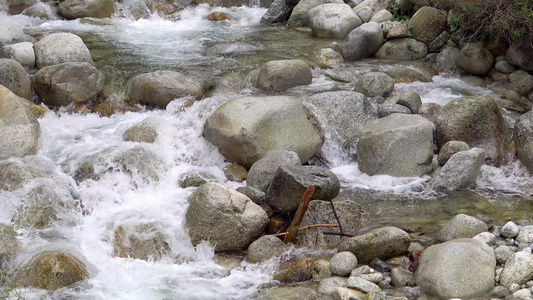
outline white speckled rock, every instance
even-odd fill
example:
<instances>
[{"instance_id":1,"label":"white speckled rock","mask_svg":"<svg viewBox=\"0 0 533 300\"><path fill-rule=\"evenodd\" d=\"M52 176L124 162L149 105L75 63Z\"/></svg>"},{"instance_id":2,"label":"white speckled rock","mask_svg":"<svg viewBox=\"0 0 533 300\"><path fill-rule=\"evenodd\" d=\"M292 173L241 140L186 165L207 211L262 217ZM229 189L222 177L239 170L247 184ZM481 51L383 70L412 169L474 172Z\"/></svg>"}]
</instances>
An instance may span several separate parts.
<instances>
[{"instance_id":1,"label":"white speckled rock","mask_svg":"<svg viewBox=\"0 0 533 300\"><path fill-rule=\"evenodd\" d=\"M479 233L484 232L488 230L488 226L483 222L474 217L463 214L458 214L442 227L440 231L437 234L437 239L440 241L446 241L454 239L463 238L471 238Z\"/></svg>"},{"instance_id":2,"label":"white speckled rock","mask_svg":"<svg viewBox=\"0 0 533 300\"><path fill-rule=\"evenodd\" d=\"M521 228L517 236L516 237L516 241L519 243L533 243L533 225L528 225L530 226L525 226Z\"/></svg>"},{"instance_id":3,"label":"white speckled rock","mask_svg":"<svg viewBox=\"0 0 533 300\"><path fill-rule=\"evenodd\" d=\"M521 251L515 253L507 262L500 276L500 284L505 287L510 288L512 284L516 284L521 285L529 280L533 279L533 254L527 252Z\"/></svg>"},{"instance_id":4,"label":"white speckled rock","mask_svg":"<svg viewBox=\"0 0 533 300\"><path fill-rule=\"evenodd\" d=\"M356 256L352 253L347 251L337 253L331 260L330 263L330 269L332 274L340 276L345 276L349 275L351 271L357 267L357 260Z\"/></svg>"},{"instance_id":5,"label":"white speckled rock","mask_svg":"<svg viewBox=\"0 0 533 300\"><path fill-rule=\"evenodd\" d=\"M519 231L519 227L514 223L515 222L509 221L501 228L501 235L506 238L514 238L518 235Z\"/></svg>"}]
</instances>

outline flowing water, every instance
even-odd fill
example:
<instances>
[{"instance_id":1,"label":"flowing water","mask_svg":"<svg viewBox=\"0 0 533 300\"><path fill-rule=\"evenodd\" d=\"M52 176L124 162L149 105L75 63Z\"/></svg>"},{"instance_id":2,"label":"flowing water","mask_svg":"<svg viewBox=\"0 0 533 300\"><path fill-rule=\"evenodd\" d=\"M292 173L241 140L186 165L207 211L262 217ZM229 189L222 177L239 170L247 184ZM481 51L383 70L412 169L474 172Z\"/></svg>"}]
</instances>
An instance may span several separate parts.
<instances>
[{"instance_id":1,"label":"flowing water","mask_svg":"<svg viewBox=\"0 0 533 300\"><path fill-rule=\"evenodd\" d=\"M176 99L164 110L118 113L110 117L100 117L94 114L73 114L65 110L48 113L40 122L42 132L38 154L33 157L10 160L15 163L36 169L44 176L32 176L21 189L0 193L0 223L10 224L13 218L31 199L36 187L50 185L54 187L56 197L73 205L61 213L50 228L39 230L19 230L23 251L16 263L21 266L35 253L49 249L65 249L79 255L89 267L90 279L81 285L53 292L22 288L19 292L30 299L251 299L263 285L273 283L272 276L278 266L274 260L259 264L242 263L230 272L219 263L212 246L206 243L193 247L184 228L184 218L193 188L181 189L177 183L180 176L189 171L210 172L221 182L233 188L244 185L226 180L222 170L227 163L215 147L201 137L204 121L219 105L237 96L258 93L249 89L236 89L228 93L219 93L185 108L185 99ZM259 21L266 9L249 7L215 8L202 5L179 12L170 20L154 15L148 19L113 18L107 25L95 25L76 21L42 21L20 16L10 18L27 25L27 31L34 35L63 31L72 32L81 36L89 47L97 67L107 75L108 90L122 94L129 78L139 73L161 69L177 70L206 77L222 77L233 73L242 75L272 59L298 58L313 63L317 50L326 46L334 40L311 38L309 32L278 27L260 26ZM341 195L356 199L367 212L363 226L395 225L408 230L415 239L425 242L431 241L431 232L455 214L461 212L477 216L488 222L529 219L527 212L532 210L533 178L518 160L500 168L484 166L476 190L444 195L425 191L428 178L397 178L385 175L369 176L360 172L352 157L335 143L335 136L326 128L331 140L323 150L323 154L342 183ZM88 159L101 153L101 166L103 170L112 165L114 155L136 147L137 143L123 141L122 136L129 127L147 119L157 128L158 136L154 143L141 146L157 154L146 167L154 171L152 178L126 172L103 172L97 181L90 179L75 183L76 170ZM167 238L171 252L159 261L147 261L115 257L113 253L113 230L124 224L136 225L154 224ZM436 76L431 83L398 84L397 89L409 89L420 93L424 102L436 102L442 104L466 94L492 93L488 89L472 86L454 77ZM213 10L229 13L230 21L208 22L204 17ZM323 86L331 83L316 73L312 85Z\"/></svg>"}]
</instances>

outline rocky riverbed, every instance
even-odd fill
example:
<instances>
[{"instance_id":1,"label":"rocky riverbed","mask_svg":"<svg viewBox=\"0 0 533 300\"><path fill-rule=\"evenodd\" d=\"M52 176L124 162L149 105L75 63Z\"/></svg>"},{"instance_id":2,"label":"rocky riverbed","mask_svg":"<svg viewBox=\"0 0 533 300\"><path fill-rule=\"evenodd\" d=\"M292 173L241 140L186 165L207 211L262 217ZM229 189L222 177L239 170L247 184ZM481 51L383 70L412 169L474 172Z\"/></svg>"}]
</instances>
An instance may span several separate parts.
<instances>
[{"instance_id":1,"label":"rocky riverbed","mask_svg":"<svg viewBox=\"0 0 533 300\"><path fill-rule=\"evenodd\" d=\"M13 299L408 299L533 299L533 227L531 220L533 185L532 120L533 81L530 46L511 46L495 38L478 42L458 33L453 20L453 5L441 10L415 1L360 1L276 0L271 3L205 3L67 0L60 3L10 0L0 3L0 284L0 298ZM304 192L313 185L295 243L284 244L284 235L298 214Z\"/></svg>"}]
</instances>

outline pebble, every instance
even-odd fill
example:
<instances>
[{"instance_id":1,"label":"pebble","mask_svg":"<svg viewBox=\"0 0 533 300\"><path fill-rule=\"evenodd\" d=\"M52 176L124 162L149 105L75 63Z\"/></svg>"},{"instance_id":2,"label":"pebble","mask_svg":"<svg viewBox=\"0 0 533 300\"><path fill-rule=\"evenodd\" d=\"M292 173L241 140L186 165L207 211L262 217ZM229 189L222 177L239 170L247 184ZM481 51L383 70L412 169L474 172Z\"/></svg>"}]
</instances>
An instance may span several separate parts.
<instances>
[{"instance_id":1,"label":"pebble","mask_svg":"<svg viewBox=\"0 0 533 300\"><path fill-rule=\"evenodd\" d=\"M511 238L512 239L508 239L506 243L507 246L514 246L515 244L515 240Z\"/></svg>"}]
</instances>

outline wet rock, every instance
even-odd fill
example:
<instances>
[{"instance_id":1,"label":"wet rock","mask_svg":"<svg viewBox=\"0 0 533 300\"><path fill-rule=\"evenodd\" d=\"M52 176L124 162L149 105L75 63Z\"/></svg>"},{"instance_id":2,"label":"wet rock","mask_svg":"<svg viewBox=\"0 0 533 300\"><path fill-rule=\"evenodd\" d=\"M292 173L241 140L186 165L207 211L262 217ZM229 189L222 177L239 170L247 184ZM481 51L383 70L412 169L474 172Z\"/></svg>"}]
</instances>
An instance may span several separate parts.
<instances>
[{"instance_id":1,"label":"wet rock","mask_svg":"<svg viewBox=\"0 0 533 300\"><path fill-rule=\"evenodd\" d=\"M278 168L266 193L266 203L274 209L286 212L292 212L296 211L304 193L310 185L315 185L315 190L310 199L327 200L333 199L338 195L340 188L340 183L335 174L328 170L320 167L312 166L299 166L283 165Z\"/></svg>"},{"instance_id":2,"label":"wet rock","mask_svg":"<svg viewBox=\"0 0 533 300\"><path fill-rule=\"evenodd\" d=\"M89 274L83 262L75 256L66 252L57 250L55 251L48 251L40 253L33 257L30 262L20 269L17 273L15 283L19 286L29 286L42 289L51 290L55 290L66 287L83 280L89 278Z\"/></svg>"},{"instance_id":3,"label":"wet rock","mask_svg":"<svg viewBox=\"0 0 533 300\"><path fill-rule=\"evenodd\" d=\"M313 280L320 280L326 278L332 277L332 273L330 267L330 263L328 260L322 259L317 259L312 263L311 270L311 276Z\"/></svg>"},{"instance_id":4,"label":"wet rock","mask_svg":"<svg viewBox=\"0 0 533 300\"><path fill-rule=\"evenodd\" d=\"M123 133L123 140L128 141L136 142L153 143L158 135L156 130L149 120L147 121L143 121L131 127Z\"/></svg>"},{"instance_id":5,"label":"wet rock","mask_svg":"<svg viewBox=\"0 0 533 300\"><path fill-rule=\"evenodd\" d=\"M34 38L24 33L24 29L26 26L24 23L17 21L11 17L4 14L4 15L0 16L0 44L4 45L9 44L21 42L34 42L35 40Z\"/></svg>"},{"instance_id":6,"label":"wet rock","mask_svg":"<svg viewBox=\"0 0 533 300\"><path fill-rule=\"evenodd\" d=\"M493 55L486 49L481 44L477 44L471 43L464 46L457 55L455 59L455 63L458 67L471 74L478 75L486 75L491 69L493 65L494 59Z\"/></svg>"},{"instance_id":7,"label":"wet rock","mask_svg":"<svg viewBox=\"0 0 533 300\"><path fill-rule=\"evenodd\" d=\"M512 257L515 252L516 248L515 247L502 245L500 246L499 246L494 250L496 259L499 265L503 265Z\"/></svg>"},{"instance_id":8,"label":"wet rock","mask_svg":"<svg viewBox=\"0 0 533 300\"><path fill-rule=\"evenodd\" d=\"M0 59L0 85L4 86L10 90L16 95L31 101L32 95L30 83L28 76L23 66L18 62L12 59Z\"/></svg>"},{"instance_id":9,"label":"wet rock","mask_svg":"<svg viewBox=\"0 0 533 300\"><path fill-rule=\"evenodd\" d=\"M189 96L193 96L198 99L202 96L201 86L197 80L186 76L178 72L170 71L161 70L153 72L140 74L132 79L127 91L127 98L130 103L139 104L165 109L169 102L175 99Z\"/></svg>"},{"instance_id":10,"label":"wet rock","mask_svg":"<svg viewBox=\"0 0 533 300\"><path fill-rule=\"evenodd\" d=\"M88 63L82 62L69 62L46 67L39 70L35 76L34 82L36 92L45 104L52 106L66 106L70 104L85 103L96 100L101 96L104 85L104 74Z\"/></svg>"},{"instance_id":11,"label":"wet rock","mask_svg":"<svg viewBox=\"0 0 533 300\"><path fill-rule=\"evenodd\" d=\"M444 166L449 159L455 154L462 151L467 151L471 148L465 142L459 141L449 141L444 144L439 152L439 153L437 158L440 166Z\"/></svg>"},{"instance_id":12,"label":"wet rock","mask_svg":"<svg viewBox=\"0 0 533 300\"><path fill-rule=\"evenodd\" d=\"M520 285L532 279L533 279L533 254L523 251L514 253L511 257L506 263L504 268L500 276L500 284L505 287L510 288L512 284L516 284Z\"/></svg>"},{"instance_id":13,"label":"wet rock","mask_svg":"<svg viewBox=\"0 0 533 300\"><path fill-rule=\"evenodd\" d=\"M38 141L40 134L40 126L37 120L24 102L26 100L16 95L8 89L0 85L0 160L12 157L22 157L28 155L36 154L38 147Z\"/></svg>"},{"instance_id":14,"label":"wet rock","mask_svg":"<svg viewBox=\"0 0 533 300\"><path fill-rule=\"evenodd\" d=\"M69 33L54 33L44 37L35 44L34 47L36 59L36 64L37 68L41 68L67 62L84 62L93 64L93 61L90 52L79 36Z\"/></svg>"},{"instance_id":15,"label":"wet rock","mask_svg":"<svg viewBox=\"0 0 533 300\"><path fill-rule=\"evenodd\" d=\"M362 131L358 146L358 161L360 170L368 175L385 174L396 176L421 176L432 171L431 161L433 156L433 132L431 122L424 118L417 115L393 114L383 118L379 119L368 124ZM418 145L415 150L411 145Z\"/></svg>"},{"instance_id":16,"label":"wet rock","mask_svg":"<svg viewBox=\"0 0 533 300\"><path fill-rule=\"evenodd\" d=\"M179 182L179 186L183 188L192 187L198 187L206 183L211 182L216 182L217 178L213 175L209 173L203 172L190 171L180 176Z\"/></svg>"},{"instance_id":17,"label":"wet rock","mask_svg":"<svg viewBox=\"0 0 533 300\"><path fill-rule=\"evenodd\" d=\"M22 43L17 43L10 45L6 45L2 47L0 53L0 57L11 59L16 61L26 68L33 68L35 65L35 55L32 43L28 42L20 42ZM22 95L18 95L28 99L32 99ZM7 67L2 64L0 66ZM31 97L31 89L29 94ZM7 85L2 83L2 85L7 86Z\"/></svg>"},{"instance_id":18,"label":"wet rock","mask_svg":"<svg viewBox=\"0 0 533 300\"><path fill-rule=\"evenodd\" d=\"M367 280L363 279L359 277L349 277L347 281L347 287L350 288L356 289L362 291L366 293L370 293L372 292L377 293L381 292L381 287L380 289L378 285Z\"/></svg>"},{"instance_id":19,"label":"wet rock","mask_svg":"<svg viewBox=\"0 0 533 300\"><path fill-rule=\"evenodd\" d=\"M381 10L379 11L373 15L369 22L375 22L380 23L390 21L394 20L393 19L393 15L387 10Z\"/></svg>"},{"instance_id":20,"label":"wet rock","mask_svg":"<svg viewBox=\"0 0 533 300\"><path fill-rule=\"evenodd\" d=\"M311 273L312 259L308 258L304 258L299 260L296 262L282 262L279 268L281 271L274 275L273 279L278 281L282 283L294 283L305 282L311 280Z\"/></svg>"},{"instance_id":21,"label":"wet rock","mask_svg":"<svg viewBox=\"0 0 533 300\"><path fill-rule=\"evenodd\" d=\"M494 285L494 271L496 262L493 250L489 246L482 242L471 239L458 239L428 247L422 254L416 274L416 283L424 292L430 295L445 299L456 298L470 298L483 296L491 291Z\"/></svg>"},{"instance_id":22,"label":"wet rock","mask_svg":"<svg viewBox=\"0 0 533 300\"><path fill-rule=\"evenodd\" d=\"M383 0L364 0L358 4L353 8L354 12L359 16L364 23L369 22L374 15L380 11L388 9L389 1Z\"/></svg>"},{"instance_id":23,"label":"wet rock","mask_svg":"<svg viewBox=\"0 0 533 300\"><path fill-rule=\"evenodd\" d=\"M438 55L437 57L436 64L438 71L444 73L457 73L458 68L456 65L455 60L458 55L460 51L459 49L452 47L445 47Z\"/></svg>"},{"instance_id":24,"label":"wet rock","mask_svg":"<svg viewBox=\"0 0 533 300\"><path fill-rule=\"evenodd\" d=\"M260 22L264 24L269 24L282 23L288 20L291 14L291 7L287 4L285 0L274 0L270 6L267 11L262 17Z\"/></svg>"},{"instance_id":25,"label":"wet rock","mask_svg":"<svg viewBox=\"0 0 533 300\"><path fill-rule=\"evenodd\" d=\"M312 288L304 287L279 287L275 288L267 289L261 291L260 295L258 296L258 300L282 300L286 299L297 300L315 300L317 296L316 292Z\"/></svg>"},{"instance_id":26,"label":"wet rock","mask_svg":"<svg viewBox=\"0 0 533 300\"><path fill-rule=\"evenodd\" d=\"M316 94L306 98L303 103L310 104L310 108L319 118L323 122L325 127L332 129L338 134L344 147L349 148L356 149L360 134L364 126L370 122L378 118L377 108L373 101L369 99L362 94L357 92L347 91L335 91Z\"/></svg>"},{"instance_id":27,"label":"wet rock","mask_svg":"<svg viewBox=\"0 0 533 300\"><path fill-rule=\"evenodd\" d=\"M210 21L221 21L229 19L229 17L226 13L222 12L214 12L207 15L206 19Z\"/></svg>"},{"instance_id":28,"label":"wet rock","mask_svg":"<svg viewBox=\"0 0 533 300\"><path fill-rule=\"evenodd\" d=\"M509 75L509 79L512 85L519 95L526 96L533 90L533 75L531 75L527 72L522 70L517 70Z\"/></svg>"},{"instance_id":29,"label":"wet rock","mask_svg":"<svg viewBox=\"0 0 533 300\"><path fill-rule=\"evenodd\" d=\"M186 214L186 225L193 244L196 245L205 239L215 246L215 251L238 250L246 248L263 230L269 221L268 216L262 208L255 204L247 197L231 189L217 183L206 183L198 188L189 198L190 205Z\"/></svg>"},{"instance_id":30,"label":"wet rock","mask_svg":"<svg viewBox=\"0 0 533 300\"><path fill-rule=\"evenodd\" d=\"M509 221L502 227L500 232L501 236L505 237L506 238L514 238L518 235L519 231L519 227L512 221Z\"/></svg>"},{"instance_id":31,"label":"wet rock","mask_svg":"<svg viewBox=\"0 0 533 300\"><path fill-rule=\"evenodd\" d=\"M516 241L519 243L533 243L533 226L531 225L526 225L521 228L516 238Z\"/></svg>"},{"instance_id":32,"label":"wet rock","mask_svg":"<svg viewBox=\"0 0 533 300\"><path fill-rule=\"evenodd\" d=\"M317 6L308 11L309 26L312 30L314 36L328 38L336 38L345 39L352 30L362 25L362 22L349 5L337 3L325 3Z\"/></svg>"},{"instance_id":33,"label":"wet rock","mask_svg":"<svg viewBox=\"0 0 533 300\"><path fill-rule=\"evenodd\" d=\"M402 105L398 104L386 102L379 106L378 110L378 114L380 118L383 118L390 115L395 113L402 114L411 114L411 111L406 107Z\"/></svg>"},{"instance_id":34,"label":"wet rock","mask_svg":"<svg viewBox=\"0 0 533 300\"><path fill-rule=\"evenodd\" d=\"M462 151L452 155L445 165L438 170L430 182L429 187L434 190L449 191L461 190L475 184L475 182L480 173L481 167L484 163L485 159L485 150L476 147L466 151Z\"/></svg>"},{"instance_id":35,"label":"wet rock","mask_svg":"<svg viewBox=\"0 0 533 300\"><path fill-rule=\"evenodd\" d=\"M410 242L410 237L406 232L398 228L392 227L384 227L369 232L346 240L339 245L339 251L349 251L355 254L360 262L368 262L377 257L381 259L386 259L404 254L406 252Z\"/></svg>"},{"instance_id":36,"label":"wet rock","mask_svg":"<svg viewBox=\"0 0 533 300\"><path fill-rule=\"evenodd\" d=\"M346 287L347 285L347 280L346 278L334 276L335 277L326 278L321 280L317 288L317 292L322 295L330 295L336 292L337 288L340 287Z\"/></svg>"},{"instance_id":37,"label":"wet rock","mask_svg":"<svg viewBox=\"0 0 533 300\"><path fill-rule=\"evenodd\" d=\"M320 61L320 63L326 67L333 67L344 62L344 59L341 54L340 51L336 51L330 48L324 48L320 50L320 53L318 57Z\"/></svg>"},{"instance_id":38,"label":"wet rock","mask_svg":"<svg viewBox=\"0 0 533 300\"><path fill-rule=\"evenodd\" d=\"M4 2L7 7L7 12L11 15L15 15L19 14L26 8L32 5L37 1L35 0L8 0ZM4 9L4 7L1 8Z\"/></svg>"},{"instance_id":39,"label":"wet rock","mask_svg":"<svg viewBox=\"0 0 533 300\"><path fill-rule=\"evenodd\" d=\"M120 225L114 230L113 250L113 254L118 257L139 259L144 260L158 260L170 253L170 247L167 241L168 237L164 234L160 228L164 224L150 223L136 223L132 224L126 224Z\"/></svg>"},{"instance_id":40,"label":"wet rock","mask_svg":"<svg viewBox=\"0 0 533 300\"><path fill-rule=\"evenodd\" d=\"M8 267L19 252L21 248L20 243L16 238L19 234L11 227L4 225L0 225L0 272L6 271Z\"/></svg>"},{"instance_id":41,"label":"wet rock","mask_svg":"<svg viewBox=\"0 0 533 300\"><path fill-rule=\"evenodd\" d=\"M353 253L346 251L342 252L338 252L330 261L330 269L332 274L343 277L348 276L351 272L351 271L357 267L357 258Z\"/></svg>"},{"instance_id":42,"label":"wet rock","mask_svg":"<svg viewBox=\"0 0 533 300\"><path fill-rule=\"evenodd\" d=\"M32 177L24 168L23 164L13 161L3 160L5 161L0 161L0 190L8 191L12 191L21 188L26 181Z\"/></svg>"},{"instance_id":43,"label":"wet rock","mask_svg":"<svg viewBox=\"0 0 533 300\"><path fill-rule=\"evenodd\" d=\"M391 266L388 263L377 257L374 257L370 262L369 266L374 269L378 271L383 273L392 271L391 270Z\"/></svg>"},{"instance_id":44,"label":"wet rock","mask_svg":"<svg viewBox=\"0 0 533 300\"><path fill-rule=\"evenodd\" d=\"M396 267L391 270L391 273L392 285L396 287L402 287L412 285L414 285L414 273L408 270L401 267Z\"/></svg>"},{"instance_id":45,"label":"wet rock","mask_svg":"<svg viewBox=\"0 0 533 300\"><path fill-rule=\"evenodd\" d=\"M246 180L248 173L244 167L240 165L236 164L229 164L231 165L227 165L224 169L224 175L225 173L227 179L231 181L242 182Z\"/></svg>"},{"instance_id":46,"label":"wet rock","mask_svg":"<svg viewBox=\"0 0 533 300\"><path fill-rule=\"evenodd\" d=\"M66 19L74 19L86 17L101 18L110 18L114 14L115 10L115 2L112 0L66 0L59 3L58 7L58 11L60 15Z\"/></svg>"},{"instance_id":47,"label":"wet rock","mask_svg":"<svg viewBox=\"0 0 533 300\"><path fill-rule=\"evenodd\" d=\"M330 0L302 0L298 1L291 14L287 24L290 27L305 27L309 25L308 13L312 8L322 4L331 3L343 3L342 1Z\"/></svg>"},{"instance_id":48,"label":"wet rock","mask_svg":"<svg viewBox=\"0 0 533 300\"><path fill-rule=\"evenodd\" d=\"M447 16L445 12L429 6L424 6L418 10L411 18L409 21L411 28L412 37L417 40L427 45L431 43L440 33L446 29L447 23Z\"/></svg>"},{"instance_id":49,"label":"wet rock","mask_svg":"<svg viewBox=\"0 0 533 300\"><path fill-rule=\"evenodd\" d=\"M245 195L251 199L254 203L260 203L263 201L265 194L264 192L255 188L247 186L243 187L239 187L235 190Z\"/></svg>"},{"instance_id":50,"label":"wet rock","mask_svg":"<svg viewBox=\"0 0 533 300\"><path fill-rule=\"evenodd\" d=\"M362 75L355 85L355 90L360 92L369 97L373 97L378 96L387 97L393 91L394 87L394 80L389 76L385 73L381 72L369 72Z\"/></svg>"},{"instance_id":51,"label":"wet rock","mask_svg":"<svg viewBox=\"0 0 533 300\"><path fill-rule=\"evenodd\" d=\"M247 252L247 260L250 262L255 263L264 261L273 257L280 256L289 249L287 245L283 241L277 237L270 235L266 235L256 240L249 245Z\"/></svg>"},{"instance_id":52,"label":"wet rock","mask_svg":"<svg viewBox=\"0 0 533 300\"><path fill-rule=\"evenodd\" d=\"M416 40L412 38L400 38L388 41L379 48L375 54L376 57L384 59L386 58L390 59L413 60L425 58L428 54L427 50L427 46L423 43Z\"/></svg>"},{"instance_id":53,"label":"wet rock","mask_svg":"<svg viewBox=\"0 0 533 300\"><path fill-rule=\"evenodd\" d=\"M533 71L533 47L530 45L511 45L507 51L506 54L507 61L525 71Z\"/></svg>"},{"instance_id":54,"label":"wet rock","mask_svg":"<svg viewBox=\"0 0 533 300\"><path fill-rule=\"evenodd\" d=\"M487 161L497 165L502 164L507 157L508 146L505 122L499 108L494 100L489 96L483 96L479 95L460 98L453 100L442 108L436 116L434 120L437 130L437 143L440 149L447 141L456 140L466 142L471 148L478 147L482 148L485 152Z\"/></svg>"},{"instance_id":55,"label":"wet rock","mask_svg":"<svg viewBox=\"0 0 533 300\"><path fill-rule=\"evenodd\" d=\"M38 18L44 20L55 20L59 18L57 11L57 7L53 4L46 3L42 2L37 2L37 3L25 9L24 10L21 14L24 15L31 17ZM35 65L35 60L34 63Z\"/></svg>"},{"instance_id":56,"label":"wet rock","mask_svg":"<svg viewBox=\"0 0 533 300\"><path fill-rule=\"evenodd\" d=\"M469 238L473 237L479 233L488 231L488 226L483 222L474 217L469 216L464 214L458 214L447 223L443 226L436 236L439 241L448 241L454 239L465 238Z\"/></svg>"},{"instance_id":57,"label":"wet rock","mask_svg":"<svg viewBox=\"0 0 533 300\"><path fill-rule=\"evenodd\" d=\"M299 155L292 151L278 150L273 150L268 152L265 156L253 164L248 173L246 185L260 190L266 192L278 168L283 165L301 166L301 163L298 156Z\"/></svg>"},{"instance_id":58,"label":"wet rock","mask_svg":"<svg viewBox=\"0 0 533 300\"><path fill-rule=\"evenodd\" d=\"M260 70L257 80L256 87L263 90L278 92L283 91L289 88L302 85L307 85L311 83L312 79L311 69L304 61L298 60L276 60L274 61L270 61L264 64Z\"/></svg>"},{"instance_id":59,"label":"wet rock","mask_svg":"<svg viewBox=\"0 0 533 300\"><path fill-rule=\"evenodd\" d=\"M375 22L368 22L356 28L349 33L342 45L342 54L345 60L350 61L354 61L373 56L383 44L383 33L379 24Z\"/></svg>"},{"instance_id":60,"label":"wet rock","mask_svg":"<svg viewBox=\"0 0 533 300\"><path fill-rule=\"evenodd\" d=\"M227 102L217 109L207 120L205 124L203 134L206 139L218 147L220 151L228 160L249 167L272 150L282 150L293 151L297 153L301 162L306 162L319 151L324 140L322 130L315 116L295 98L283 96L275 97L248 97L240 98Z\"/></svg>"},{"instance_id":61,"label":"wet rock","mask_svg":"<svg viewBox=\"0 0 533 300\"><path fill-rule=\"evenodd\" d=\"M333 200L334 207L340 222L343 227L343 232L354 236L360 228L362 209L354 200L338 197ZM342 237L335 235L326 235L322 233L326 230L322 228L312 228L298 232L297 244L313 248L336 248L338 244L347 239L347 237ZM310 202L309 207L304 216L301 227L314 224L337 224L337 220L333 212L332 207L330 202L316 200ZM327 232L340 232L340 228L328 228Z\"/></svg>"},{"instance_id":62,"label":"wet rock","mask_svg":"<svg viewBox=\"0 0 533 300\"><path fill-rule=\"evenodd\" d=\"M516 68L506 60L502 60L504 61L500 61L496 62L495 67L496 71L506 74L510 74L517 70L516 69Z\"/></svg>"}]
</instances>

